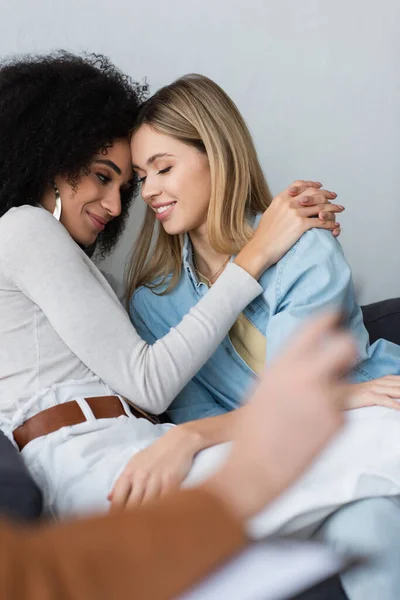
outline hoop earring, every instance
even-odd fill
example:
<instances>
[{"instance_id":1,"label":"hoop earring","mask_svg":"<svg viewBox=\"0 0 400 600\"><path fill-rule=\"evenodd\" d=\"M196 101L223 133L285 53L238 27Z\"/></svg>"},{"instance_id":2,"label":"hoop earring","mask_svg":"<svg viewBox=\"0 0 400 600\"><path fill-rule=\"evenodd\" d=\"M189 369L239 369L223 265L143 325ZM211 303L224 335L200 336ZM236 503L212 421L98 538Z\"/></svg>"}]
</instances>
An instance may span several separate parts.
<instances>
[{"instance_id":1,"label":"hoop earring","mask_svg":"<svg viewBox=\"0 0 400 600\"><path fill-rule=\"evenodd\" d=\"M55 182L52 183L55 194L55 198L56 204L55 208L53 212L53 216L55 217L57 221L60 221L61 214L62 208L62 204L59 190L55 183Z\"/></svg>"}]
</instances>

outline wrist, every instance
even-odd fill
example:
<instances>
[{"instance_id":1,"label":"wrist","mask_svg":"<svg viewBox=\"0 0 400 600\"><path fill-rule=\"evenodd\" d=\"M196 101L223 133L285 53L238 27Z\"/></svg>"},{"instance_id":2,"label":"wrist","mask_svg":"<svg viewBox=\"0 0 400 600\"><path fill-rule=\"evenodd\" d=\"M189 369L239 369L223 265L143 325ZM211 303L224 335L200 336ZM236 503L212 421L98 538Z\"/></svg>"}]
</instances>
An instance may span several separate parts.
<instances>
[{"instance_id":1,"label":"wrist","mask_svg":"<svg viewBox=\"0 0 400 600\"><path fill-rule=\"evenodd\" d=\"M254 242L250 241L246 245L238 254L233 262L248 272L254 279L258 280L263 273L265 271L271 266L272 262L269 258L269 251L265 248L261 248Z\"/></svg>"},{"instance_id":2,"label":"wrist","mask_svg":"<svg viewBox=\"0 0 400 600\"><path fill-rule=\"evenodd\" d=\"M204 448L204 442L203 437L200 432L196 428L196 422L189 422L177 426L169 430L166 435L174 439L179 446L180 451L187 452L194 455L202 449Z\"/></svg>"}]
</instances>

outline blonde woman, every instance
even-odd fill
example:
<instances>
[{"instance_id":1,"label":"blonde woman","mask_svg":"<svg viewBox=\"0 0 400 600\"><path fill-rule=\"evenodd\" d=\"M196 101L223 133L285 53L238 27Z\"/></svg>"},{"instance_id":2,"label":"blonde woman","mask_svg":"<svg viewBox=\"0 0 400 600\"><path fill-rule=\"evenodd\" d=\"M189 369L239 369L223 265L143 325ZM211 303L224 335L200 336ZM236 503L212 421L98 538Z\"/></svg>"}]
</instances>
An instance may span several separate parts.
<instances>
[{"instance_id":1,"label":"blonde woman","mask_svg":"<svg viewBox=\"0 0 400 600\"><path fill-rule=\"evenodd\" d=\"M288 199L272 199L249 132L236 106L218 85L203 76L189 75L160 90L142 106L131 141L134 168L140 179L142 196L148 206L143 229L133 254L128 274L131 319L139 333L150 344L167 334L216 282L233 258L253 236L264 210L270 215L270 240L278 239L284 230L293 227L293 241L297 239L302 220L288 222ZM270 359L275 355L307 316L331 306L340 307L358 345L359 361L352 373L353 391L349 408L374 405L399 408L395 398L400 397L399 377L387 377L400 372L400 347L380 339L370 347L359 306L355 302L351 273L338 241L321 226L308 229L283 257L279 243L271 244L269 263L260 280L263 292L247 306L212 356L172 403L167 414L174 423L188 423L134 458L126 468L123 480L132 479L125 500L131 494L134 501L145 495L146 482L138 481L137 473L146 471L160 477L168 470L171 485L181 483L198 449L230 439L235 413L250 386L256 382ZM341 530L342 518L329 534L344 542L361 542L360 524L377 510L390 515L389 522L400 520L400 513L393 500L375 499L356 507L352 526ZM304 191L304 200L331 198L325 190L310 188ZM219 418L191 422L211 415ZM376 548L380 536L373 535Z\"/></svg>"}]
</instances>

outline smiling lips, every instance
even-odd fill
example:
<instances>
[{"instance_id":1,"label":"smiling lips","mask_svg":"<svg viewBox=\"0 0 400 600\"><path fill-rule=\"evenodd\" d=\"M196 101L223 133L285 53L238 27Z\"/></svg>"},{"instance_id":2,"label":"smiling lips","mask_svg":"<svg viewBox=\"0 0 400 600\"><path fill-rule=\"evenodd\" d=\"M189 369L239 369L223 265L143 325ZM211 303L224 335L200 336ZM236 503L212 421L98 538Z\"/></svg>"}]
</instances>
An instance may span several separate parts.
<instances>
[{"instance_id":1,"label":"smiling lips","mask_svg":"<svg viewBox=\"0 0 400 600\"><path fill-rule=\"evenodd\" d=\"M106 219L100 217L89 212L87 213L96 229L100 230L98 231L103 231L105 227L108 222Z\"/></svg>"},{"instance_id":2,"label":"smiling lips","mask_svg":"<svg viewBox=\"0 0 400 600\"><path fill-rule=\"evenodd\" d=\"M151 207L156 213L156 218L159 220L163 220L167 218L171 213L176 203L176 201L174 201L167 204L163 204L153 205Z\"/></svg>"}]
</instances>

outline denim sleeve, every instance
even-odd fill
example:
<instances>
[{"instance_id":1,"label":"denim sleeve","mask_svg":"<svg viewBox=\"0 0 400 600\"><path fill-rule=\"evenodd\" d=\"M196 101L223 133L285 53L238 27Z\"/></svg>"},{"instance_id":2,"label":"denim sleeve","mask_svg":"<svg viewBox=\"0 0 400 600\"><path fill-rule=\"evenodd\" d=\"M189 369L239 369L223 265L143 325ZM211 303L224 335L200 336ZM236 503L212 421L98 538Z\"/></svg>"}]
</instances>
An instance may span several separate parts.
<instances>
[{"instance_id":1,"label":"denim sleeve","mask_svg":"<svg viewBox=\"0 0 400 600\"><path fill-rule=\"evenodd\" d=\"M211 391L208 390L205 385L195 378L193 378L178 395L167 410L167 414L172 423L178 424L194 420L220 415L229 412L227 408L223 407L215 398Z\"/></svg>"},{"instance_id":2,"label":"denim sleeve","mask_svg":"<svg viewBox=\"0 0 400 600\"><path fill-rule=\"evenodd\" d=\"M175 424L179 424L193 420L224 414L229 411L222 406L210 391L195 377L188 383L172 402L166 412L169 420ZM139 335L149 344L153 344L157 339L156 335L151 331L152 321L151 312L147 310L144 299L137 292L130 301L130 318Z\"/></svg>"},{"instance_id":3,"label":"denim sleeve","mask_svg":"<svg viewBox=\"0 0 400 600\"><path fill-rule=\"evenodd\" d=\"M131 300L129 307L129 313L130 319L137 332L143 340L149 344L153 344L157 341L156 337L149 328L145 319L140 312L139 303L135 301L135 295Z\"/></svg>"},{"instance_id":4,"label":"denim sleeve","mask_svg":"<svg viewBox=\"0 0 400 600\"><path fill-rule=\"evenodd\" d=\"M303 235L299 241L285 256L277 266L274 285L269 285L264 292L265 299L272 309L266 332L267 342L267 361L274 357L306 319L325 310L332 309L342 310L356 339L360 361L367 357L368 335L363 323L361 310L355 301L351 271L339 243L329 232L313 229Z\"/></svg>"}]
</instances>

